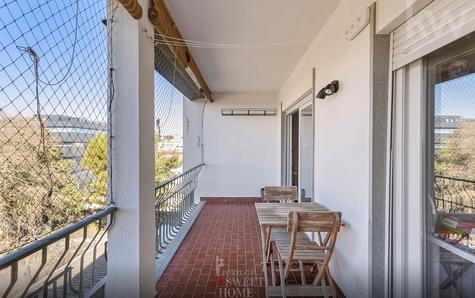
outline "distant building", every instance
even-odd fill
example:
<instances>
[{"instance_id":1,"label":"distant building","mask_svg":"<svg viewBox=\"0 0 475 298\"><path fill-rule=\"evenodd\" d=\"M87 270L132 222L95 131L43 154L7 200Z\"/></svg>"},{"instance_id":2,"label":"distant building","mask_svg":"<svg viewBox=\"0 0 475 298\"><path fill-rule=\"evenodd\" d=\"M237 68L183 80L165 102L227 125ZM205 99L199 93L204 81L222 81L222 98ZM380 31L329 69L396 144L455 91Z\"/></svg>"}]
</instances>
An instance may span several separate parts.
<instances>
[{"instance_id":1,"label":"distant building","mask_svg":"<svg viewBox=\"0 0 475 298\"><path fill-rule=\"evenodd\" d=\"M165 154L176 153L180 155L184 154L183 153L183 137L179 135L165 135L160 139L159 146L159 151L164 153Z\"/></svg>"},{"instance_id":2,"label":"distant building","mask_svg":"<svg viewBox=\"0 0 475 298\"><path fill-rule=\"evenodd\" d=\"M460 124L462 119L461 116L449 115L439 115L435 117L434 124L434 143L435 149L441 149L446 147L444 140L450 135L460 128Z\"/></svg>"},{"instance_id":3,"label":"distant building","mask_svg":"<svg viewBox=\"0 0 475 298\"><path fill-rule=\"evenodd\" d=\"M80 163L85 151L85 149L89 141L98 133L107 133L107 123L103 122L96 122L88 120L84 118L67 116L65 115L46 115L44 118L45 126L58 143L57 147L61 149L65 159L70 159L73 163L73 168L72 175L80 185L90 183L94 177L92 173L81 168Z\"/></svg>"}]
</instances>

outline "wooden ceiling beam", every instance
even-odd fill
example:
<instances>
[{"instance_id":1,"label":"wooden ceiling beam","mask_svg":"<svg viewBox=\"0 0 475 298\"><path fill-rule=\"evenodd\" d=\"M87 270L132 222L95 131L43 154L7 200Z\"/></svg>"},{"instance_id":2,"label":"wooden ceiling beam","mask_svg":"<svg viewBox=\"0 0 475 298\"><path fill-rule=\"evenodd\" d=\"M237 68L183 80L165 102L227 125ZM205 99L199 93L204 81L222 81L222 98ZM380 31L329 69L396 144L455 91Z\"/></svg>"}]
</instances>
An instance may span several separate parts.
<instances>
[{"instance_id":1,"label":"wooden ceiling beam","mask_svg":"<svg viewBox=\"0 0 475 298\"><path fill-rule=\"evenodd\" d=\"M138 1L139 0L118 0L134 19L140 19L142 16L143 11L141 6Z\"/></svg>"},{"instance_id":2,"label":"wooden ceiling beam","mask_svg":"<svg viewBox=\"0 0 475 298\"><path fill-rule=\"evenodd\" d=\"M164 1L165 0L153 0L153 6L149 10L149 18L156 30L160 33L170 49L176 57L181 66L189 72L191 72L194 81L199 85L200 91L206 98L212 102L214 101L212 94L191 53L185 42Z\"/></svg>"}]
</instances>

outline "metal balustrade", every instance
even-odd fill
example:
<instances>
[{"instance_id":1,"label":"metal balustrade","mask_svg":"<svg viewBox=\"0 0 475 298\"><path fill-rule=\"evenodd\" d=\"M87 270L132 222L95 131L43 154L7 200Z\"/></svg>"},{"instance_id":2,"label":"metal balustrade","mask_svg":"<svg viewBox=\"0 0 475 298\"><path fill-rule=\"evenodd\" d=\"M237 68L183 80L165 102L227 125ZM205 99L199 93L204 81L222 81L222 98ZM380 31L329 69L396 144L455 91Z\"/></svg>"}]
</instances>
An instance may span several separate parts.
<instances>
[{"instance_id":1,"label":"metal balustrade","mask_svg":"<svg viewBox=\"0 0 475 298\"><path fill-rule=\"evenodd\" d=\"M464 179L441 176L435 176L435 197L436 207L439 212L450 213L475 213L475 181Z\"/></svg>"},{"instance_id":2,"label":"metal balustrade","mask_svg":"<svg viewBox=\"0 0 475 298\"><path fill-rule=\"evenodd\" d=\"M117 208L112 205L77 222L63 228L12 253L0 258L0 297L84 297L97 290L105 283L107 252L107 233L112 222L112 217Z\"/></svg>"},{"instance_id":3,"label":"metal balustrade","mask_svg":"<svg viewBox=\"0 0 475 298\"><path fill-rule=\"evenodd\" d=\"M203 165L199 165L181 174L157 185L155 189L155 193L156 199L155 203L156 229L156 243L157 259L171 242L179 231L182 226L190 216L197 205L194 202L194 191L197 185L199 175L202 169Z\"/></svg>"}]
</instances>

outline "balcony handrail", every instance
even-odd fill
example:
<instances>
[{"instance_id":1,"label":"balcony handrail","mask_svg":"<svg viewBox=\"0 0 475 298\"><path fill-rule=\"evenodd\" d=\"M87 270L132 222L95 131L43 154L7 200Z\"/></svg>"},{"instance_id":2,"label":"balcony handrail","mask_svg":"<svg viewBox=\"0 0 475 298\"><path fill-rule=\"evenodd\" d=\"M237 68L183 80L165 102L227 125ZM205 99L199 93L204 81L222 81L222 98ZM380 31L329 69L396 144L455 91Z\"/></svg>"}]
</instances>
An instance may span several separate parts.
<instances>
[{"instance_id":1,"label":"balcony handrail","mask_svg":"<svg viewBox=\"0 0 475 298\"><path fill-rule=\"evenodd\" d=\"M155 191L156 235L156 246L157 258L162 254L178 233L183 225L191 216L197 205L194 201L194 192L197 185L199 175L204 164L200 164L180 174L156 185Z\"/></svg>"},{"instance_id":2,"label":"balcony handrail","mask_svg":"<svg viewBox=\"0 0 475 298\"><path fill-rule=\"evenodd\" d=\"M176 195L181 191L183 190L193 182L191 181L189 181L187 182L178 188L173 191L174 192L170 194L165 197L162 201L156 203L163 203L167 201Z\"/></svg>"},{"instance_id":3,"label":"balcony handrail","mask_svg":"<svg viewBox=\"0 0 475 298\"><path fill-rule=\"evenodd\" d=\"M461 178L452 177L448 176L436 175L433 177L436 178L437 180L437 178L450 180L462 182L471 183L475 184L475 182L474 180L470 180Z\"/></svg>"},{"instance_id":4,"label":"balcony handrail","mask_svg":"<svg viewBox=\"0 0 475 298\"><path fill-rule=\"evenodd\" d=\"M66 226L61 229L56 231L51 234L33 242L27 245L0 258L0 270L10 266L16 262L27 257L56 242L94 222L109 215L113 213L117 210L117 207L113 205L106 206L106 208L79 221Z\"/></svg>"},{"instance_id":5,"label":"balcony handrail","mask_svg":"<svg viewBox=\"0 0 475 298\"><path fill-rule=\"evenodd\" d=\"M475 181L462 178L458 178L440 175L434 175L435 197L434 197L437 210L440 212L451 213L475 213Z\"/></svg>"},{"instance_id":6,"label":"balcony handrail","mask_svg":"<svg viewBox=\"0 0 475 298\"><path fill-rule=\"evenodd\" d=\"M5 256L0 259L0 270L2 274L0 286L0 295L5 298L10 295L19 296L47 297L51 294L56 297L58 290L62 292L64 297L68 295L83 297L86 290L90 292L96 283L96 280L105 278L107 255L107 242L104 238L112 224L114 213L118 208L114 205L110 205L96 213L76 222L66 226ZM97 229L89 238L88 234L88 227L97 224ZM19 280L19 275L22 270L31 274L31 278L24 275ZM104 253L98 256L98 246L104 246ZM75 237L75 232L83 231L81 237ZM109 224L104 225L104 218ZM34 255L41 250L41 255ZM78 273L73 273L76 267ZM25 268L20 270L20 265Z\"/></svg>"},{"instance_id":7,"label":"balcony handrail","mask_svg":"<svg viewBox=\"0 0 475 298\"><path fill-rule=\"evenodd\" d=\"M157 190L174 181L190 173L203 166L205 164L200 164L190 169L179 175L175 176L157 184L155 187L155 190Z\"/></svg>"}]
</instances>

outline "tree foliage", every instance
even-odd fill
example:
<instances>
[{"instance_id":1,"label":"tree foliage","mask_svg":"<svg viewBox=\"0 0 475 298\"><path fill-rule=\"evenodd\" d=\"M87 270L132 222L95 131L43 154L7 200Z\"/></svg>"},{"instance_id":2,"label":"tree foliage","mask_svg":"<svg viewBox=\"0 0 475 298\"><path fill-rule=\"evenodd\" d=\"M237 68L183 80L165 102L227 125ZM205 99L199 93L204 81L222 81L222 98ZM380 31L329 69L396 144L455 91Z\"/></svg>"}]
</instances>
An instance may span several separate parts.
<instances>
[{"instance_id":1,"label":"tree foliage","mask_svg":"<svg viewBox=\"0 0 475 298\"><path fill-rule=\"evenodd\" d=\"M458 213L473 212L472 206L474 206L475 200L475 185L464 180L475 181L475 121L464 120L460 123L460 127L449 135L442 139L443 148L435 150L434 163L434 169L435 175L440 176L448 177L448 179L440 178L435 180L435 197L441 201L438 207L438 212L449 213ZM458 178L463 180L455 180L449 178Z\"/></svg>"},{"instance_id":2,"label":"tree foliage","mask_svg":"<svg viewBox=\"0 0 475 298\"><path fill-rule=\"evenodd\" d=\"M87 185L79 185L72 175L73 166L72 161L65 159L56 141L46 128L43 141L41 137L40 122L35 118L25 118L21 117L5 118L0 119L0 187L0 254L36 239L60 227L78 220L82 217L94 211L90 208L92 203L104 202L107 192L107 134L97 134L88 142L80 164L82 169L90 172L93 180ZM173 152L162 153L159 149L160 138L157 133L155 143L155 179L157 183L175 176L173 170L179 167L182 161L179 155Z\"/></svg>"},{"instance_id":3,"label":"tree foliage","mask_svg":"<svg viewBox=\"0 0 475 298\"><path fill-rule=\"evenodd\" d=\"M161 141L161 136L157 132L155 135L155 182L159 183L166 180L171 178L175 175L172 170L176 169L181 166L182 162L181 158L176 152L170 153L165 154L159 150L159 146ZM170 136L163 137L168 140Z\"/></svg>"},{"instance_id":4,"label":"tree foliage","mask_svg":"<svg viewBox=\"0 0 475 298\"><path fill-rule=\"evenodd\" d=\"M42 143L40 137L40 123L36 118L25 119L21 117L0 119L2 130L0 134L0 217L0 253L37 238L61 226L74 221L82 216L87 197L81 191L71 177L72 163L64 159L61 151L55 147L56 142L46 130L45 133L44 142L46 150L42 151Z\"/></svg>"},{"instance_id":5,"label":"tree foliage","mask_svg":"<svg viewBox=\"0 0 475 298\"><path fill-rule=\"evenodd\" d=\"M444 148L435 151L435 174L449 177L462 178L470 180L475 180L475 121L462 121L459 129L448 136L444 139Z\"/></svg>"},{"instance_id":6,"label":"tree foliage","mask_svg":"<svg viewBox=\"0 0 475 298\"><path fill-rule=\"evenodd\" d=\"M90 170L94 176L93 180L89 186L93 192L99 196L105 197L107 193L107 136L102 133L100 134L96 134L89 142L85 149L84 155L81 161L81 166L85 169Z\"/></svg>"},{"instance_id":7,"label":"tree foliage","mask_svg":"<svg viewBox=\"0 0 475 298\"><path fill-rule=\"evenodd\" d=\"M95 177L89 186L91 190L95 191L96 194L100 196L106 196L107 192L107 136L104 134L98 134L91 139L86 147L81 164L83 168L91 171ZM177 168L181 165L181 158L177 153L163 154L159 149L159 145L161 140L160 136L156 133L155 142L155 181L158 183L174 176L173 170Z\"/></svg>"}]
</instances>

